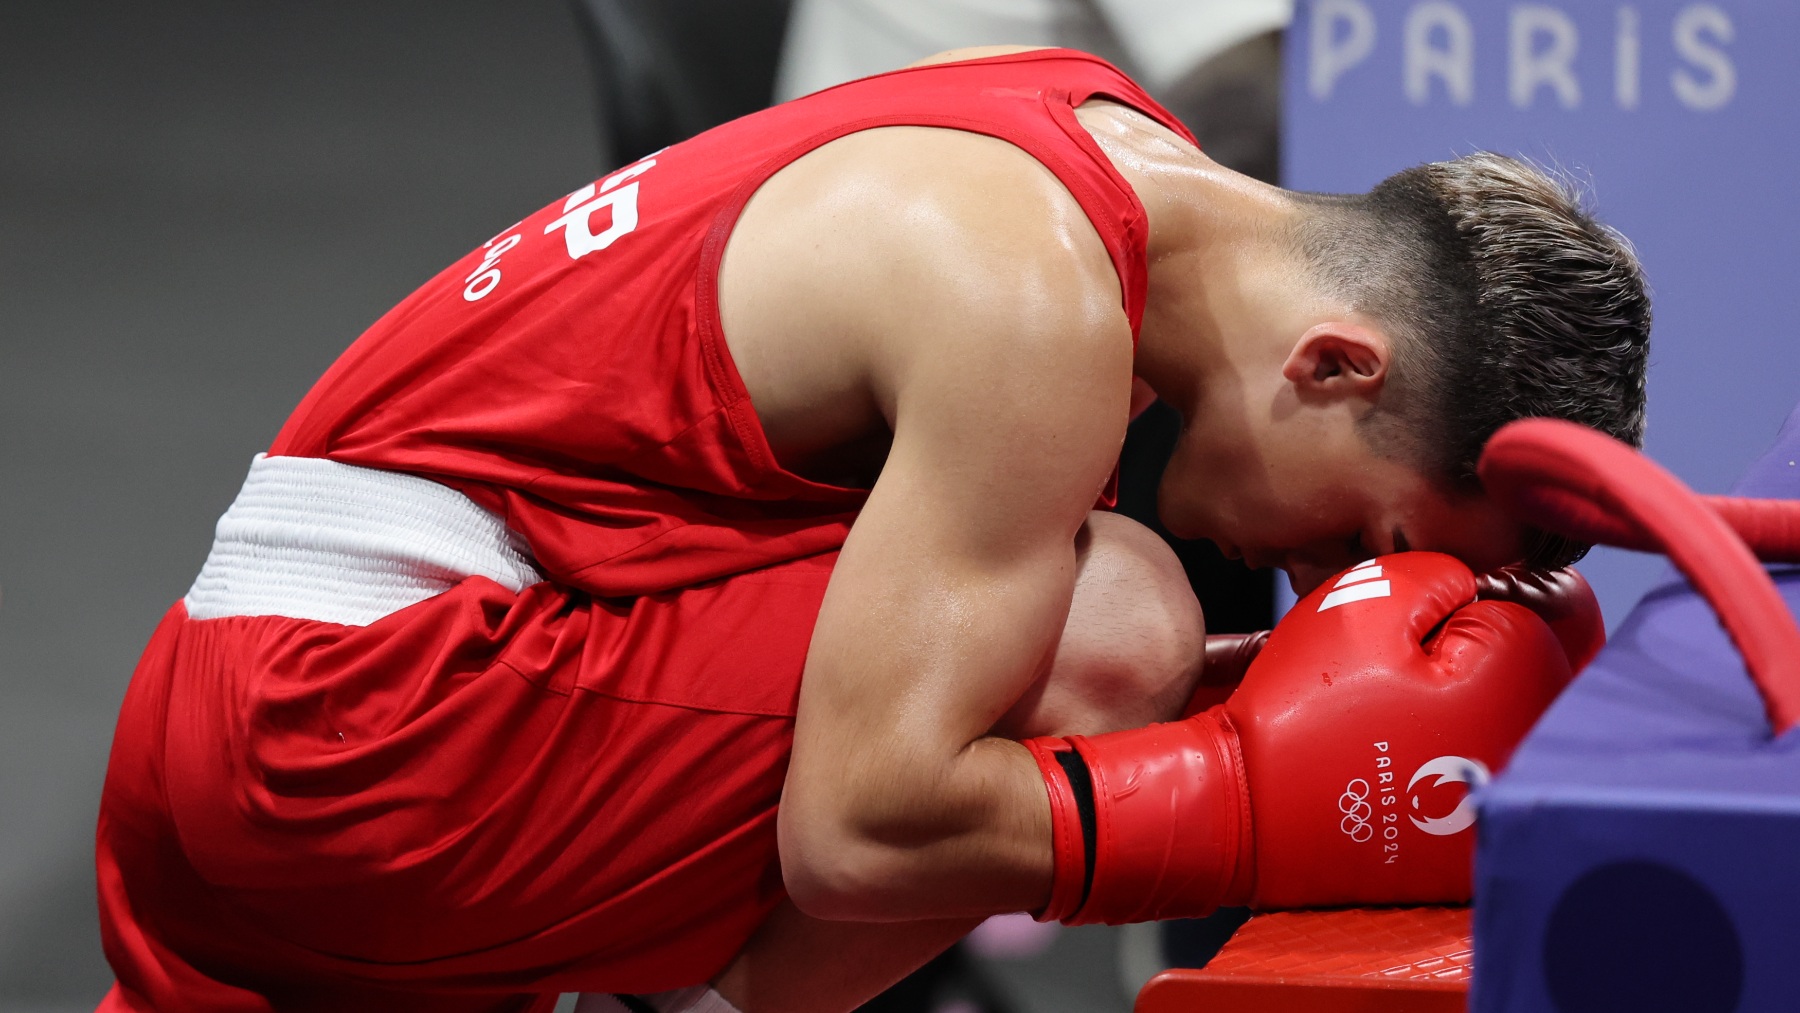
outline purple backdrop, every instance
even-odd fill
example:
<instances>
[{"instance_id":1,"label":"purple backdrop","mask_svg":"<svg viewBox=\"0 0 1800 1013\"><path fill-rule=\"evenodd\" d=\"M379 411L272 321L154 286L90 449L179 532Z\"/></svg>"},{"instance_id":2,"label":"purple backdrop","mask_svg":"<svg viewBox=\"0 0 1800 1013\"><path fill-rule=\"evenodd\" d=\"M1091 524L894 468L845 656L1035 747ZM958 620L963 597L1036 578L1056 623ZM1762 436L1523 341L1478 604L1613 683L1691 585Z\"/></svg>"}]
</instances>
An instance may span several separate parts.
<instances>
[{"instance_id":1,"label":"purple backdrop","mask_svg":"<svg viewBox=\"0 0 1800 1013\"><path fill-rule=\"evenodd\" d=\"M1529 156L1586 180L1602 218L1630 235L1643 257L1656 295L1647 451L1700 491L1721 492L1769 442L1800 393L1800 347L1788 308L1800 283L1800 203L1793 186L1800 126L1800 5L1764 0L1521 3L1301 0L1287 41L1284 183L1314 191L1361 191L1401 167L1484 148ZM1659 570L1654 558L1600 549L1583 566L1615 626Z\"/></svg>"}]
</instances>

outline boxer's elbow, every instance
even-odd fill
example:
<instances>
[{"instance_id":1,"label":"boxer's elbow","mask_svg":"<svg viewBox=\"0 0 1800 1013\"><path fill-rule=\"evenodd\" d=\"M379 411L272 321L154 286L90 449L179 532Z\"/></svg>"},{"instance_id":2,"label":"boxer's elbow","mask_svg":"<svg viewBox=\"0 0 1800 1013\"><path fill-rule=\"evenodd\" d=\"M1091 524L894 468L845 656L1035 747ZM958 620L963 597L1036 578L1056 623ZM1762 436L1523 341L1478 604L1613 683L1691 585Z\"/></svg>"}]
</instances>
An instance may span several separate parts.
<instances>
[{"instance_id":1,"label":"boxer's elbow","mask_svg":"<svg viewBox=\"0 0 1800 1013\"><path fill-rule=\"evenodd\" d=\"M835 790L811 793L799 791L791 776L777 821L782 874L789 896L802 912L821 919L851 921L890 920L908 915L931 894L930 846L920 846L937 832L935 808L919 797L920 805L898 805L899 800L924 794L885 778L881 784L850 785L833 778Z\"/></svg>"},{"instance_id":2,"label":"boxer's elbow","mask_svg":"<svg viewBox=\"0 0 1800 1013\"><path fill-rule=\"evenodd\" d=\"M846 842L813 841L803 849L783 849L781 864L784 883L789 896L799 910L812 917L829 921L851 921L874 920L880 917L880 905L869 885L872 878L872 864L857 856L854 847L845 846Z\"/></svg>"},{"instance_id":3,"label":"boxer's elbow","mask_svg":"<svg viewBox=\"0 0 1800 1013\"><path fill-rule=\"evenodd\" d=\"M899 875L892 850L855 828L849 821L826 814L791 819L785 805L779 822L781 868L786 892L799 910L815 918L836 921L881 920L892 917L892 884Z\"/></svg>"}]
</instances>

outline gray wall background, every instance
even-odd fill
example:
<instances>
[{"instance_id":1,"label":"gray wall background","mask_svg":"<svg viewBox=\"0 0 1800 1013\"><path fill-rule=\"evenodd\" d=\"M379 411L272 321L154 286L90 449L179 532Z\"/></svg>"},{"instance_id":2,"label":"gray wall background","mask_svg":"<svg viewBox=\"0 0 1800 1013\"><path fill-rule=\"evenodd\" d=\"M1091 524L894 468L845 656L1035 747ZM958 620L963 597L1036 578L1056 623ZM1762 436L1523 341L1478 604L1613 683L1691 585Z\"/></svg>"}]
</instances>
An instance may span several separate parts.
<instances>
[{"instance_id":1,"label":"gray wall background","mask_svg":"<svg viewBox=\"0 0 1800 1013\"><path fill-rule=\"evenodd\" d=\"M599 171L591 74L568 8L560 0L455 1L14 2L0 6L0 1009L91 1009L111 981L100 952L93 896L92 831L113 720L135 658L161 612L184 592L252 455L263 449L315 377L371 321L449 261Z\"/></svg>"},{"instance_id":2,"label":"gray wall background","mask_svg":"<svg viewBox=\"0 0 1800 1013\"><path fill-rule=\"evenodd\" d=\"M185 592L253 455L264 449L307 387L369 323L439 269L508 224L593 177L601 168L592 74L569 6L562 0L289 0L13 2L0 7L0 1013L90 1011L112 981L100 950L93 888L92 833L115 713L137 655L162 612ZM1042 958L997 962L991 971L1026 1013L1122 1013L1129 1001L1118 982L1112 929L1067 930Z\"/></svg>"}]
</instances>

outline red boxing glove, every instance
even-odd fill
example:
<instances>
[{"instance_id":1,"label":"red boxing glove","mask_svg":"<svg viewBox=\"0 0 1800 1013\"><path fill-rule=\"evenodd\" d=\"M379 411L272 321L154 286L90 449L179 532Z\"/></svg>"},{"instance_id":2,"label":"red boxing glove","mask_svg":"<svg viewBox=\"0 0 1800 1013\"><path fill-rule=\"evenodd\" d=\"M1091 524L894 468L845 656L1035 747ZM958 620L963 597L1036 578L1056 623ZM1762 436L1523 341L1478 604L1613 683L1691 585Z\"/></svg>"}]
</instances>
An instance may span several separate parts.
<instances>
[{"instance_id":1,"label":"red boxing glove","mask_svg":"<svg viewBox=\"0 0 1800 1013\"><path fill-rule=\"evenodd\" d=\"M1114 923L1200 915L1226 904L1285 907L1463 901L1470 895L1473 809L1466 792L1489 778L1571 676L1562 647L1541 618L1514 602L1476 601L1476 579L1461 562L1435 553L1406 553L1374 560L1342 574L1302 599L1274 631L1230 700L1190 719L1100 736L1029 740L1051 794L1056 872L1044 919Z\"/></svg>"},{"instance_id":2,"label":"red boxing glove","mask_svg":"<svg viewBox=\"0 0 1800 1013\"><path fill-rule=\"evenodd\" d=\"M1606 643L1606 631L1599 604L1591 588L1579 572L1572 568L1544 572L1515 565L1477 577L1478 593L1483 600L1511 601L1527 607L1544 619L1563 646L1572 672L1579 673Z\"/></svg>"},{"instance_id":3,"label":"red boxing glove","mask_svg":"<svg viewBox=\"0 0 1800 1013\"><path fill-rule=\"evenodd\" d=\"M1583 576L1573 568L1545 571L1513 566L1477 576L1478 597L1483 600L1511 601L1526 606L1544 619L1563 646L1572 671L1579 674L1605 644L1606 632L1598 600ZM1269 630L1252 633L1208 635L1205 642L1202 675L1180 716L1188 718L1228 699L1269 637Z\"/></svg>"}]
</instances>

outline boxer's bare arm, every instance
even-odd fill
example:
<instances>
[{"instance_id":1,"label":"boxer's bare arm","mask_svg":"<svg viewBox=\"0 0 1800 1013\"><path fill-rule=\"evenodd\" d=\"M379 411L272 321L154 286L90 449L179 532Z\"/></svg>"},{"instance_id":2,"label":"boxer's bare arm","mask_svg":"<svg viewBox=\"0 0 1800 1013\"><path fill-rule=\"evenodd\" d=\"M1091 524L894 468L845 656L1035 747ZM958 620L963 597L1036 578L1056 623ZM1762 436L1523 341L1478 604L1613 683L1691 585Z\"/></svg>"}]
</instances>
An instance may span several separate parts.
<instances>
[{"instance_id":1,"label":"boxer's bare arm","mask_svg":"<svg viewBox=\"0 0 1800 1013\"><path fill-rule=\"evenodd\" d=\"M818 620L802 688L796 740L779 822L784 878L801 910L832 919L907 920L1029 909L1045 902L1051 873L1047 800L1041 779L1023 746L983 736L1046 664L1067 612L1076 569L1074 537L1117 458L1129 406L1132 346L1112 263L1074 199L1035 161L1000 141L948 131L895 128L855 135L816 151L772 180L746 210L728 251L720 287L728 341L773 441L806 427L808 418L853 428L860 376L870 403L893 426L892 448L840 558Z\"/></svg>"},{"instance_id":2,"label":"boxer's bare arm","mask_svg":"<svg viewBox=\"0 0 1800 1013\"><path fill-rule=\"evenodd\" d=\"M1191 690L1205 639L1204 621L1179 560L1152 531L1114 514L1095 512L1078 537L1078 576L1069 615L1057 644L1053 666L1003 721L1003 737L1095 735L1174 718ZM714 984L743 1013L840 1013L857 1007L964 935L978 918L892 923L828 922L805 915L789 903L776 910Z\"/></svg>"}]
</instances>

